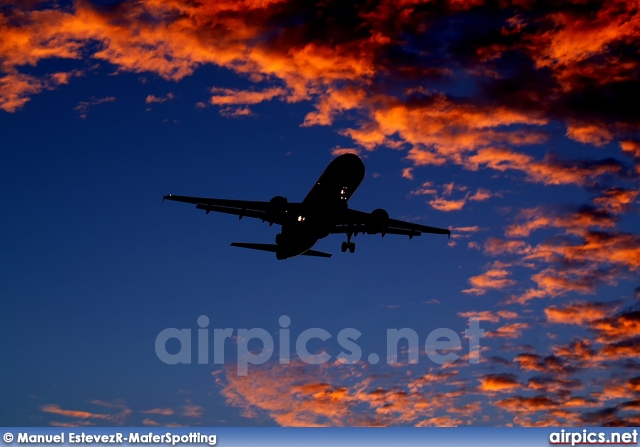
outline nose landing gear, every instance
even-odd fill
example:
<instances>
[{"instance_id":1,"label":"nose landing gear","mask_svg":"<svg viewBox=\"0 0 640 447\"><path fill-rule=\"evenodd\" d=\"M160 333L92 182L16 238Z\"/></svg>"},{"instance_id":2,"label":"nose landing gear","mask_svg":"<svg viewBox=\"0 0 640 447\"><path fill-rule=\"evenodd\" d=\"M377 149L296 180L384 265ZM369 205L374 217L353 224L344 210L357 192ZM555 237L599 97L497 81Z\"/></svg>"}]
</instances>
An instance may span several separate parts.
<instances>
[{"instance_id":1,"label":"nose landing gear","mask_svg":"<svg viewBox=\"0 0 640 447\"><path fill-rule=\"evenodd\" d=\"M346 242L342 242L341 249L342 252L346 252L347 250L351 253L355 253L355 243L351 242L351 238L352 234L351 233L347 233L347 240Z\"/></svg>"}]
</instances>

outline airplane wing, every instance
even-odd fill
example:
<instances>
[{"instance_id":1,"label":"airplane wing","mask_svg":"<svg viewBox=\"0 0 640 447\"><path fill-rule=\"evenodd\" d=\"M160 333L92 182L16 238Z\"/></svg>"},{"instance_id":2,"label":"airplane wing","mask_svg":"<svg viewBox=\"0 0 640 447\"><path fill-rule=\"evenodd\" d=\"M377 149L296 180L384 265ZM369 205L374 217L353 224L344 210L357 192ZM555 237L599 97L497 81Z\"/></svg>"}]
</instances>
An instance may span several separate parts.
<instances>
[{"instance_id":1,"label":"airplane wing","mask_svg":"<svg viewBox=\"0 0 640 447\"><path fill-rule=\"evenodd\" d=\"M381 233L382 235L389 234L405 235L411 238L415 236L419 236L423 233L438 234L447 234L450 238L451 230L423 225L389 218L385 210L376 210L372 213L368 213L351 209L347 209L341 223L335 225L331 232L332 234L353 233L365 233L374 234Z\"/></svg>"},{"instance_id":2,"label":"airplane wing","mask_svg":"<svg viewBox=\"0 0 640 447\"><path fill-rule=\"evenodd\" d=\"M185 196L181 196L169 194L170 195L163 196L163 200L171 200L186 203L195 204L196 208L204 210L207 214L211 211L235 215L238 215L240 219L245 216L259 219L273 223L281 223L277 213L270 212L273 206L271 202L259 201L252 201L206 198Z\"/></svg>"}]
</instances>

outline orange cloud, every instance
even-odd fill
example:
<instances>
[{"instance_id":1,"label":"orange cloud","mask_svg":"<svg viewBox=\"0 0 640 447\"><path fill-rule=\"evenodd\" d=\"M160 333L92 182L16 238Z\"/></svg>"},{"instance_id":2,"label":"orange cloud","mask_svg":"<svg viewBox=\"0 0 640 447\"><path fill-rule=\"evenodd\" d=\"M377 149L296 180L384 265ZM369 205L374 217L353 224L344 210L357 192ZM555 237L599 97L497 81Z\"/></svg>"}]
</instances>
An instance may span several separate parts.
<instances>
[{"instance_id":1,"label":"orange cloud","mask_svg":"<svg viewBox=\"0 0 640 447\"><path fill-rule=\"evenodd\" d=\"M342 155L348 153L359 155L360 155L361 151L359 149L353 148L348 148L334 147L336 148L332 149L331 154L333 156L337 156Z\"/></svg>"},{"instance_id":2,"label":"orange cloud","mask_svg":"<svg viewBox=\"0 0 640 447\"><path fill-rule=\"evenodd\" d=\"M476 226L467 226L465 227L455 227L454 226L453 231L467 233L474 233L480 231L480 227Z\"/></svg>"},{"instance_id":3,"label":"orange cloud","mask_svg":"<svg viewBox=\"0 0 640 447\"><path fill-rule=\"evenodd\" d=\"M515 339L521 337L524 330L529 328L529 323L512 323L500 327L494 331L489 331L484 335L487 337L495 337Z\"/></svg>"},{"instance_id":4,"label":"orange cloud","mask_svg":"<svg viewBox=\"0 0 640 447\"><path fill-rule=\"evenodd\" d=\"M590 327L597 332L599 341L605 343L618 342L628 340L635 342L634 338L640 337L640 311L628 311L594 321Z\"/></svg>"},{"instance_id":5,"label":"orange cloud","mask_svg":"<svg viewBox=\"0 0 640 447\"><path fill-rule=\"evenodd\" d=\"M604 358L609 360L614 359L622 359L626 358L633 359L637 359L640 355L640 340L639 336L634 338L630 338L616 343L609 344L603 347L599 353Z\"/></svg>"},{"instance_id":6,"label":"orange cloud","mask_svg":"<svg viewBox=\"0 0 640 447\"><path fill-rule=\"evenodd\" d=\"M625 140L620 142L621 149L625 152L630 153L628 154L634 157L639 158L640 158L640 142L633 140Z\"/></svg>"},{"instance_id":7,"label":"orange cloud","mask_svg":"<svg viewBox=\"0 0 640 447\"><path fill-rule=\"evenodd\" d=\"M587 144L591 144L597 146L601 146L611 141L613 137L612 133L598 125L592 124L570 123L567 130L567 136L572 139Z\"/></svg>"},{"instance_id":8,"label":"orange cloud","mask_svg":"<svg viewBox=\"0 0 640 447\"><path fill-rule=\"evenodd\" d=\"M416 427L457 427L463 424L464 422L463 420L450 417L446 416L442 416L440 417L436 417L423 420L416 424Z\"/></svg>"},{"instance_id":9,"label":"orange cloud","mask_svg":"<svg viewBox=\"0 0 640 447\"><path fill-rule=\"evenodd\" d=\"M149 418L145 418L142 422L144 426L159 426L162 424L160 424L154 420Z\"/></svg>"},{"instance_id":10,"label":"orange cloud","mask_svg":"<svg viewBox=\"0 0 640 447\"><path fill-rule=\"evenodd\" d=\"M490 311L472 311L468 312L461 312L457 314L464 318L473 318L478 319L481 321L487 321L496 323L501 320L498 314Z\"/></svg>"},{"instance_id":11,"label":"orange cloud","mask_svg":"<svg viewBox=\"0 0 640 447\"><path fill-rule=\"evenodd\" d=\"M352 365L348 368L338 364L327 364L312 367L296 361L288 365L272 365L268 368L256 368L249 376L236 376L232 372L217 381L223 386L222 393L227 399L228 404L241 408L247 416L267 415L281 426L365 426L408 425L422 426L446 424L460 418L454 425L466 425L481 408L476 402L459 403L465 394L453 388L462 386L464 382L457 379L457 371L428 372L416 378L403 372L388 382L384 375L371 374L364 365Z\"/></svg>"},{"instance_id":12,"label":"orange cloud","mask_svg":"<svg viewBox=\"0 0 640 447\"><path fill-rule=\"evenodd\" d=\"M443 95L433 94L421 98L408 104L389 98L378 98L370 113L371 121L356 129L350 129L344 132L359 144L370 149L389 143L393 135L398 135L401 140L413 146L407 157L417 165L432 164L443 164L446 160L462 163L461 154L497 143L506 143L516 145L538 143L544 140L544 136L538 133L521 130L502 131L496 129L518 124L538 126L546 124L547 120L537 116L502 107L477 106L453 101Z\"/></svg>"},{"instance_id":13,"label":"orange cloud","mask_svg":"<svg viewBox=\"0 0 640 447\"><path fill-rule=\"evenodd\" d=\"M166 416L175 414L174 413L174 411L170 408L153 408L153 409L141 411L141 413L145 414L158 415L164 415Z\"/></svg>"},{"instance_id":14,"label":"orange cloud","mask_svg":"<svg viewBox=\"0 0 640 447\"><path fill-rule=\"evenodd\" d=\"M320 12L307 22L301 22L297 4L284 1L204 1L194 5L173 1L142 0L120 4L112 9L96 9L88 2L76 2L71 9L28 10L6 9L0 17L0 30L5 38L0 45L0 59L5 76L0 86L0 108L11 112L23 107L31 95L69 81L60 73L44 79L18 73L20 68L53 58L80 59L85 56L112 64L117 71L150 72L169 80L181 80L202 65L222 66L252 81L279 85L256 90L238 90L214 87L211 102L222 107L220 114L231 117L252 115L249 105L273 99L289 102L310 100L316 109L305 117L304 125L331 125L337 115L354 111L360 124L340 132L368 150L381 145L408 150L407 158L417 165L454 163L472 170L484 167L500 171L515 170L525 173L527 179L546 184L589 184L604 174L621 175L625 167L608 158L595 163L582 160L564 162L547 155L542 161L511 147L539 144L547 138L540 128L559 118L567 123L569 137L592 144L603 144L634 128L622 119L610 124L577 116L580 110L563 97L577 77L597 77L599 73L617 73L606 82L633 80L633 64L609 45L637 37L637 15L630 8L611 0L591 14L579 14L570 5L548 14L541 8L507 18L495 42L465 37L470 54L477 54L481 65L453 54L425 63L395 59L388 50L389 45L401 46L405 37L425 32L414 18L423 14L413 2L391 1L355 12L350 23L326 22L324 18L332 16L330 4L317 5ZM551 69L561 88L511 79L500 73L511 86L508 97L502 97L497 85L493 96L455 97L417 85L413 80L433 76L454 76L446 61L455 59L472 76L501 79L493 62L511 49L533 59L539 68ZM450 0L447 15L484 4ZM431 205L445 211L463 208L463 202L438 199ZM466 200L486 200L492 193L480 189ZM554 24L533 35L530 21ZM633 140L621 139L622 150L635 153ZM585 66L604 64L592 74ZM290 27L287 18L295 17L296 29ZM533 68L529 79L542 78ZM405 177L413 176L409 167L402 172ZM511 36L508 44L499 36ZM149 94L149 101L161 99Z\"/></svg>"},{"instance_id":15,"label":"orange cloud","mask_svg":"<svg viewBox=\"0 0 640 447\"><path fill-rule=\"evenodd\" d=\"M277 97L284 97L287 93L286 89L275 87L260 91L246 91L215 87L210 90L214 94L211 98L211 104L222 106L231 105L244 105L257 104L261 102L271 100Z\"/></svg>"},{"instance_id":16,"label":"orange cloud","mask_svg":"<svg viewBox=\"0 0 640 447\"><path fill-rule=\"evenodd\" d=\"M501 171L513 170L525 173L528 180L548 185L558 185L569 184L584 185L588 184L600 176L607 174L618 174L624 172L624 165L614 160L564 162L551 156L539 161L527 154L514 152L510 150L491 147L479 149L476 154L467 158L464 163L468 169L477 170L482 166Z\"/></svg>"},{"instance_id":17,"label":"orange cloud","mask_svg":"<svg viewBox=\"0 0 640 447\"><path fill-rule=\"evenodd\" d=\"M616 303L598 303L585 301L583 302L574 302L564 307L550 306L544 310L548 321L554 323L583 325L601 319L611 314L611 312L616 310L618 306Z\"/></svg>"},{"instance_id":18,"label":"orange cloud","mask_svg":"<svg viewBox=\"0 0 640 447\"><path fill-rule=\"evenodd\" d=\"M67 423L63 422L72 426L95 424L93 420L100 421L104 421L111 425L124 425L131 415L133 411L122 403L118 402L113 403L95 400L90 402L90 404L118 411L107 413L97 413L85 411L63 409L59 406L54 404L43 405L40 409L42 412L54 414L75 419L77 420ZM87 419L92 420L88 423Z\"/></svg>"},{"instance_id":19,"label":"orange cloud","mask_svg":"<svg viewBox=\"0 0 640 447\"><path fill-rule=\"evenodd\" d=\"M471 277L468 281L472 288L463 290L463 293L479 295L484 295L488 289L503 289L514 285L515 281L506 277L510 274L506 269L497 267L498 268L492 268L480 275Z\"/></svg>"},{"instance_id":20,"label":"orange cloud","mask_svg":"<svg viewBox=\"0 0 640 447\"><path fill-rule=\"evenodd\" d=\"M167 95L160 97L153 95L148 95L145 100L146 105L147 104L158 103L163 103L174 99L175 97L172 93L168 93Z\"/></svg>"},{"instance_id":21,"label":"orange cloud","mask_svg":"<svg viewBox=\"0 0 640 447\"><path fill-rule=\"evenodd\" d=\"M494 196L489 190L483 188L479 188L474 194L468 197L469 200L474 201L484 201Z\"/></svg>"},{"instance_id":22,"label":"orange cloud","mask_svg":"<svg viewBox=\"0 0 640 447\"><path fill-rule=\"evenodd\" d=\"M503 240L491 237L485 241L484 249L486 253L491 255L514 254L525 254L531 252L532 247L523 241L511 240Z\"/></svg>"},{"instance_id":23,"label":"orange cloud","mask_svg":"<svg viewBox=\"0 0 640 447\"><path fill-rule=\"evenodd\" d=\"M581 16L568 10L549 15L548 19L554 24L555 31L539 35L535 41L536 49L535 57L538 64L542 66L550 66L558 70L597 55L609 53L608 45L618 41L637 39L640 32L640 19L637 12L629 3L622 1L611 1L606 3L591 16Z\"/></svg>"},{"instance_id":24,"label":"orange cloud","mask_svg":"<svg viewBox=\"0 0 640 447\"><path fill-rule=\"evenodd\" d=\"M572 212L564 212L543 207L537 207L535 208L528 208L521 210L516 222L507 228L505 232L508 237L528 237L533 231L551 228L561 229L570 234L583 234L590 229L604 229L616 227L616 219L609 214L600 210L589 207L584 207Z\"/></svg>"},{"instance_id":25,"label":"orange cloud","mask_svg":"<svg viewBox=\"0 0 640 447\"><path fill-rule=\"evenodd\" d=\"M594 199L594 204L599 207L613 214L620 214L626 211L636 203L640 191L613 187L606 189L601 192L601 196Z\"/></svg>"},{"instance_id":26,"label":"orange cloud","mask_svg":"<svg viewBox=\"0 0 640 447\"><path fill-rule=\"evenodd\" d=\"M249 116L253 116L253 113L249 107L224 107L219 110L219 115L229 118L235 118Z\"/></svg>"},{"instance_id":27,"label":"orange cloud","mask_svg":"<svg viewBox=\"0 0 640 447\"><path fill-rule=\"evenodd\" d=\"M585 265L594 264L601 267L608 265L634 272L640 270L640 237L631 234L619 233L611 233L588 231L578 245L568 241L546 242L541 244L526 258L532 260L544 260L548 263L561 260L566 262ZM566 277L568 272L551 271L561 278ZM572 271L580 271L578 268Z\"/></svg>"},{"instance_id":28,"label":"orange cloud","mask_svg":"<svg viewBox=\"0 0 640 447\"><path fill-rule=\"evenodd\" d=\"M88 112L89 108L93 106L116 101L116 98L112 96L100 98L91 97L88 101L82 101L78 103L74 109L75 110L80 112L80 118L86 119Z\"/></svg>"},{"instance_id":29,"label":"orange cloud","mask_svg":"<svg viewBox=\"0 0 640 447\"><path fill-rule=\"evenodd\" d=\"M41 91L44 87L43 82L36 77L20 74L8 74L0 79L0 108L8 112L14 112L24 106L24 104L30 100L30 96Z\"/></svg>"},{"instance_id":30,"label":"orange cloud","mask_svg":"<svg viewBox=\"0 0 640 447\"><path fill-rule=\"evenodd\" d=\"M199 418L203 415L204 407L194 404L190 402L186 402L188 403L183 406L182 411L183 416L194 418Z\"/></svg>"},{"instance_id":31,"label":"orange cloud","mask_svg":"<svg viewBox=\"0 0 640 447\"><path fill-rule=\"evenodd\" d=\"M407 179L410 180L414 180L413 171L414 168L410 167L408 168L404 168L402 172L402 177Z\"/></svg>"},{"instance_id":32,"label":"orange cloud","mask_svg":"<svg viewBox=\"0 0 640 447\"><path fill-rule=\"evenodd\" d=\"M569 390L582 390L584 387L581 381L576 379L568 380L556 377L536 376L528 379L527 387L538 392L542 392L546 395L549 395L559 393L565 393ZM575 400L571 403L580 405L581 407L584 402L584 400ZM563 406L567 406L565 402L562 402Z\"/></svg>"},{"instance_id":33,"label":"orange cloud","mask_svg":"<svg viewBox=\"0 0 640 447\"><path fill-rule=\"evenodd\" d=\"M554 346L552 349L554 356L574 362L578 364L589 363L596 358L596 351L592 348L593 344L591 340L587 339L583 339L581 340L577 340L566 345L562 345Z\"/></svg>"},{"instance_id":34,"label":"orange cloud","mask_svg":"<svg viewBox=\"0 0 640 447\"><path fill-rule=\"evenodd\" d=\"M110 415L106 414L93 413L84 411L70 410L66 410L61 408L57 405L53 404L49 404L41 407L41 411L48 413L51 413L63 416L72 418L85 419L110 419Z\"/></svg>"},{"instance_id":35,"label":"orange cloud","mask_svg":"<svg viewBox=\"0 0 640 447\"><path fill-rule=\"evenodd\" d=\"M411 191L410 195L433 195L437 194L437 190L433 188L433 183L431 182L424 182L421 186L421 187L415 190ZM411 169L413 168L408 168Z\"/></svg>"},{"instance_id":36,"label":"orange cloud","mask_svg":"<svg viewBox=\"0 0 640 447\"><path fill-rule=\"evenodd\" d=\"M543 410L548 410L558 406L557 402L545 396L526 397L516 396L501 400L496 402L496 406L516 413L523 412L533 412Z\"/></svg>"},{"instance_id":37,"label":"orange cloud","mask_svg":"<svg viewBox=\"0 0 640 447\"><path fill-rule=\"evenodd\" d=\"M410 149L407 156L407 159L413 162L415 166L433 165L438 166L445 164L447 162L447 158L430 151L422 149L418 149L414 147L415 148ZM363 144L363 139L361 135L359 143L367 148L367 144ZM385 140L383 138L379 140L380 144ZM412 167L407 169L413 169Z\"/></svg>"},{"instance_id":38,"label":"orange cloud","mask_svg":"<svg viewBox=\"0 0 640 447\"><path fill-rule=\"evenodd\" d=\"M518 355L514 358L514 362L518 364L520 368L529 371L546 371L544 363L539 355L533 354L524 353Z\"/></svg>"},{"instance_id":39,"label":"orange cloud","mask_svg":"<svg viewBox=\"0 0 640 447\"><path fill-rule=\"evenodd\" d=\"M428 204L433 208L439 211L449 212L452 211L458 211L462 209L466 203L466 199L456 200L449 200L442 198L436 198L429 201Z\"/></svg>"},{"instance_id":40,"label":"orange cloud","mask_svg":"<svg viewBox=\"0 0 640 447\"><path fill-rule=\"evenodd\" d=\"M523 387L517 380L516 376L509 374L491 374L493 375L488 375L480 379L480 383L479 390L484 391L493 392L498 391L502 392L507 391L512 391Z\"/></svg>"}]
</instances>

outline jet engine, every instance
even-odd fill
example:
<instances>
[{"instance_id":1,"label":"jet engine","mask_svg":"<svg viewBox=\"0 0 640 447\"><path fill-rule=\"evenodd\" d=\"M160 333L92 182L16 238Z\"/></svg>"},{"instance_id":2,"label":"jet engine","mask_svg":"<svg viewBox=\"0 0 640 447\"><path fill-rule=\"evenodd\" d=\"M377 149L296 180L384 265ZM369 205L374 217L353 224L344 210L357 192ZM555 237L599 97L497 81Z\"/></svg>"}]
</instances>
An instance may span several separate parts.
<instances>
[{"instance_id":1,"label":"jet engine","mask_svg":"<svg viewBox=\"0 0 640 447\"><path fill-rule=\"evenodd\" d=\"M388 227L389 216L388 212L383 209L376 209L370 213L368 221L366 227L366 232L369 234L376 234L384 231Z\"/></svg>"},{"instance_id":2,"label":"jet engine","mask_svg":"<svg viewBox=\"0 0 640 447\"><path fill-rule=\"evenodd\" d=\"M269 202L267 209L267 220L271 222L277 221L282 222L284 218L287 208L288 202L286 198L281 196L274 196Z\"/></svg>"}]
</instances>

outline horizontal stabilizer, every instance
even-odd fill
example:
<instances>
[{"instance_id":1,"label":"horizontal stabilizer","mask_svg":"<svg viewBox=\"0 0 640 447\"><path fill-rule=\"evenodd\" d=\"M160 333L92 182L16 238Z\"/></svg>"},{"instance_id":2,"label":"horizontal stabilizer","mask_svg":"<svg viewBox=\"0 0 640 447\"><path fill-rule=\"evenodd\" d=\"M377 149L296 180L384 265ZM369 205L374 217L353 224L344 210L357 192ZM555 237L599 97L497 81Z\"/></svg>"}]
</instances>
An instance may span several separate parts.
<instances>
[{"instance_id":1,"label":"horizontal stabilizer","mask_svg":"<svg viewBox=\"0 0 640 447\"><path fill-rule=\"evenodd\" d=\"M319 257L330 258L332 255L330 253L322 252L314 250L307 250L306 252L302 253L302 255L307 256L314 256Z\"/></svg>"},{"instance_id":2,"label":"horizontal stabilizer","mask_svg":"<svg viewBox=\"0 0 640 447\"><path fill-rule=\"evenodd\" d=\"M231 246L263 251L272 252L277 252L278 245L274 244L246 243L233 242ZM332 256L331 254L314 250L308 250L301 255L307 256L311 256L328 258Z\"/></svg>"},{"instance_id":3,"label":"horizontal stabilizer","mask_svg":"<svg viewBox=\"0 0 640 447\"><path fill-rule=\"evenodd\" d=\"M272 252L277 252L277 244L273 244L247 243L234 242L229 245L236 247L246 248L251 249Z\"/></svg>"}]
</instances>

